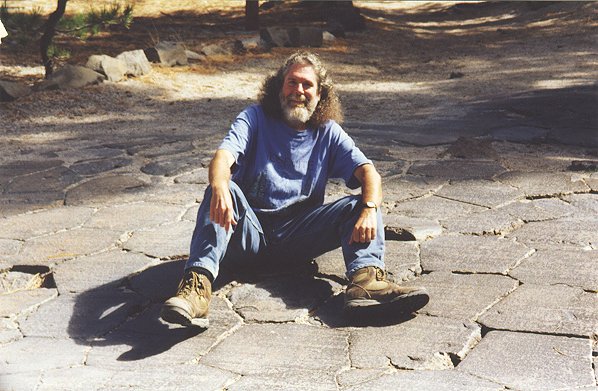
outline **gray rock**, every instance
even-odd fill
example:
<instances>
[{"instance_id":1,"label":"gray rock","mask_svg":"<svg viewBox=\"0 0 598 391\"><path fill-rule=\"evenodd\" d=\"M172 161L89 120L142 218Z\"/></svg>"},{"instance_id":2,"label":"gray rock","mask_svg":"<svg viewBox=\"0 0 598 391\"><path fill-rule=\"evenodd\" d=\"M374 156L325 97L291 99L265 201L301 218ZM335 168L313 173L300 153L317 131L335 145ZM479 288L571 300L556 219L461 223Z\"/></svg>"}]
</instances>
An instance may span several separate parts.
<instances>
[{"instance_id":1,"label":"gray rock","mask_svg":"<svg viewBox=\"0 0 598 391\"><path fill-rule=\"evenodd\" d=\"M143 50L134 50L132 51L126 51L119 54L116 58L122 61L126 64L127 69L126 74L134 77L141 76L147 74L151 72L151 65L146 56Z\"/></svg>"},{"instance_id":2,"label":"gray rock","mask_svg":"<svg viewBox=\"0 0 598 391\"><path fill-rule=\"evenodd\" d=\"M348 387L362 384L379 378L388 373L388 369L371 369L351 368L341 372L337 375L337 379L339 386L344 387L341 389L345 389Z\"/></svg>"},{"instance_id":3,"label":"gray rock","mask_svg":"<svg viewBox=\"0 0 598 391\"><path fill-rule=\"evenodd\" d=\"M101 83L105 78L105 76L88 68L80 66L74 66L67 63L64 67L52 73L52 75L47 79L35 86L35 89L42 90L73 88L81 88L89 85Z\"/></svg>"},{"instance_id":4,"label":"gray rock","mask_svg":"<svg viewBox=\"0 0 598 391\"><path fill-rule=\"evenodd\" d=\"M133 159L129 158L119 157L115 157L117 158L112 158L87 161L78 162L68 167L73 171L80 175L93 175L101 173L112 170L118 168L129 166L133 163Z\"/></svg>"},{"instance_id":5,"label":"gray rock","mask_svg":"<svg viewBox=\"0 0 598 391\"><path fill-rule=\"evenodd\" d=\"M27 86L18 83L2 80L0 80L0 102L7 102L15 100L20 98L26 96L31 93L31 89Z\"/></svg>"},{"instance_id":6,"label":"gray rock","mask_svg":"<svg viewBox=\"0 0 598 391\"><path fill-rule=\"evenodd\" d=\"M196 222L198 211L200 206L201 205L197 204L188 209L185 213L181 218L181 220L190 221L194 223ZM201 200L197 201L201 203Z\"/></svg>"},{"instance_id":7,"label":"gray rock","mask_svg":"<svg viewBox=\"0 0 598 391\"><path fill-rule=\"evenodd\" d=\"M241 319L226 304L220 297L213 297L210 307L210 327L204 331L167 324L159 319L159 312L162 305L154 305L142 314L124 324L118 329L98 340L94 343L87 360L87 366L108 369L114 371L146 371L150 362L156 368L172 367L178 365L187 364L212 351L210 349L221 341L225 343L239 332L231 333L241 326ZM256 345L245 340L239 348L247 349L247 346ZM236 367L232 372L239 373ZM201 357L202 364L207 363ZM164 371L159 371L164 377ZM212 367L223 368L207 364Z\"/></svg>"},{"instance_id":8,"label":"gray rock","mask_svg":"<svg viewBox=\"0 0 598 391\"><path fill-rule=\"evenodd\" d=\"M128 318L138 313L144 303L143 298L132 292L126 292L119 288L115 283L77 295L62 294L57 298L41 306L34 312L23 319L19 319L19 324L23 335L27 338L41 337L51 339L69 338L73 340L80 340L91 341L122 325Z\"/></svg>"},{"instance_id":9,"label":"gray rock","mask_svg":"<svg viewBox=\"0 0 598 391\"><path fill-rule=\"evenodd\" d=\"M574 214L581 216L593 215L598 216L598 194L573 194L575 195L570 195L564 198L569 204L575 208Z\"/></svg>"},{"instance_id":10,"label":"gray rock","mask_svg":"<svg viewBox=\"0 0 598 391\"><path fill-rule=\"evenodd\" d=\"M585 386L595 386L595 381L591 372L591 346L588 339L572 338L559 336L493 331L486 335L479 345L472 351L458 367L459 371L471 374L506 386L510 389L539 390L572 389Z\"/></svg>"},{"instance_id":11,"label":"gray rock","mask_svg":"<svg viewBox=\"0 0 598 391\"><path fill-rule=\"evenodd\" d=\"M85 223L85 227L105 229L123 232L138 230L144 228L151 228L169 222L175 222L184 211L183 207L167 204L143 202L141 203L109 206L100 209Z\"/></svg>"},{"instance_id":12,"label":"gray rock","mask_svg":"<svg viewBox=\"0 0 598 391\"><path fill-rule=\"evenodd\" d=\"M421 260L423 269L427 271L439 271L485 273L499 273L504 274L534 252L522 244L513 241L496 237L451 235L438 237L425 242L421 246Z\"/></svg>"},{"instance_id":13,"label":"gray rock","mask_svg":"<svg viewBox=\"0 0 598 391\"><path fill-rule=\"evenodd\" d=\"M59 207L32 213L23 214L0 220L0 237L4 237L23 240L66 229L71 229L81 225L92 216L93 209L84 207Z\"/></svg>"},{"instance_id":14,"label":"gray rock","mask_svg":"<svg viewBox=\"0 0 598 391\"><path fill-rule=\"evenodd\" d=\"M137 177L126 175L113 175L109 176L95 178L75 186L67 191L65 202L66 205L96 205L106 203L114 204L115 203L123 203L129 201L138 201L139 197L138 193L145 187L149 185L148 182Z\"/></svg>"},{"instance_id":15,"label":"gray rock","mask_svg":"<svg viewBox=\"0 0 598 391\"><path fill-rule=\"evenodd\" d=\"M563 284L574 287L579 287L588 291L598 291L598 273L596 273L596 260L598 260L598 250L583 250L579 248L559 245L560 246L541 248L530 257L524 260L519 266L512 270L509 274L526 284L535 284L548 285Z\"/></svg>"},{"instance_id":16,"label":"gray rock","mask_svg":"<svg viewBox=\"0 0 598 391\"><path fill-rule=\"evenodd\" d=\"M348 391L394 390L399 391L424 390L445 391L461 390L459 391L498 391L505 390L504 386L465 373L454 370L446 370L442 371L399 371L393 374L389 374L372 381L366 381L354 387L347 388Z\"/></svg>"},{"instance_id":17,"label":"gray rock","mask_svg":"<svg viewBox=\"0 0 598 391\"><path fill-rule=\"evenodd\" d=\"M0 295L0 317L6 317L27 314L33 311L42 304L47 302L57 297L58 293L56 289L38 288L40 289L22 290L16 291L11 293L7 293Z\"/></svg>"},{"instance_id":18,"label":"gray rock","mask_svg":"<svg viewBox=\"0 0 598 391\"><path fill-rule=\"evenodd\" d=\"M11 316L10 318L4 317L0 318L0 345L2 345L17 341L23 337L18 327L17 323L12 319L16 318ZM0 387L2 384L0 378Z\"/></svg>"},{"instance_id":19,"label":"gray rock","mask_svg":"<svg viewBox=\"0 0 598 391\"><path fill-rule=\"evenodd\" d=\"M60 261L94 253L116 246L121 234L113 231L95 229L81 228L59 232L45 236L34 238L26 241L21 252L15 259L15 263L21 262L25 262L30 265L51 265Z\"/></svg>"},{"instance_id":20,"label":"gray rock","mask_svg":"<svg viewBox=\"0 0 598 391\"><path fill-rule=\"evenodd\" d=\"M36 289L41 287L43 281L39 273L35 274L27 273L16 271L7 271L0 273L0 294L5 294L23 290Z\"/></svg>"},{"instance_id":21,"label":"gray rock","mask_svg":"<svg viewBox=\"0 0 598 391\"><path fill-rule=\"evenodd\" d=\"M390 278L397 282L413 279L421 274L421 267L419 259L419 248L415 242L408 242L386 241L384 258L385 266Z\"/></svg>"},{"instance_id":22,"label":"gray rock","mask_svg":"<svg viewBox=\"0 0 598 391\"><path fill-rule=\"evenodd\" d=\"M268 27L270 28L260 29L260 38L268 44L268 45L280 47L303 47L305 46L318 47L322 46L322 31L320 28L310 27L293 27L289 28L273 27Z\"/></svg>"},{"instance_id":23,"label":"gray rock","mask_svg":"<svg viewBox=\"0 0 598 391\"><path fill-rule=\"evenodd\" d=\"M41 172L15 178L7 187L6 193L12 193L16 194L27 193L54 193L62 195L67 187L79 181L81 178L77 173L65 167L56 167L43 172Z\"/></svg>"},{"instance_id":24,"label":"gray rock","mask_svg":"<svg viewBox=\"0 0 598 391\"><path fill-rule=\"evenodd\" d=\"M167 66L184 65L188 65L188 61L184 45L179 42L161 41L153 47L148 48L143 51L150 62L159 63Z\"/></svg>"},{"instance_id":25,"label":"gray rock","mask_svg":"<svg viewBox=\"0 0 598 391\"><path fill-rule=\"evenodd\" d=\"M117 82L125 78L127 71L127 64L123 61L119 59L106 55L93 55L88 58L86 67L91 69L106 76L107 80L113 82Z\"/></svg>"},{"instance_id":26,"label":"gray rock","mask_svg":"<svg viewBox=\"0 0 598 391\"><path fill-rule=\"evenodd\" d=\"M154 257L165 259L173 259L188 256L191 239L195 224L188 221L180 221L180 222L164 224L159 227L136 231L132 235L123 245L124 249L141 253Z\"/></svg>"},{"instance_id":27,"label":"gray rock","mask_svg":"<svg viewBox=\"0 0 598 391\"><path fill-rule=\"evenodd\" d=\"M208 169L204 168L200 168L194 170L191 172L180 175L175 178L175 183L199 184L208 184L209 182L208 173Z\"/></svg>"},{"instance_id":28,"label":"gray rock","mask_svg":"<svg viewBox=\"0 0 598 391\"><path fill-rule=\"evenodd\" d=\"M509 277L492 275L478 274L463 275L444 272L433 272L422 276L418 279L404 284L408 286L424 286L430 295L430 301L425 307L418 311L420 313L447 318L475 320L489 308L518 287L518 282Z\"/></svg>"},{"instance_id":29,"label":"gray rock","mask_svg":"<svg viewBox=\"0 0 598 391\"><path fill-rule=\"evenodd\" d=\"M537 222L533 222L526 224L517 230L508 235L509 238L515 238L520 242L536 247L549 245L568 244L586 247L597 243L598 221L590 215L585 218L575 218L569 217L556 220Z\"/></svg>"},{"instance_id":30,"label":"gray rock","mask_svg":"<svg viewBox=\"0 0 598 391\"><path fill-rule=\"evenodd\" d=\"M141 254L131 253L115 250L93 255L81 257L55 266L53 276L56 283L61 293L80 293L105 284L117 282L122 279L133 273L141 270L152 263L152 259Z\"/></svg>"},{"instance_id":31,"label":"gray rock","mask_svg":"<svg viewBox=\"0 0 598 391\"><path fill-rule=\"evenodd\" d=\"M494 140L501 140L513 142L537 142L545 139L549 132L548 129L529 126L522 126L514 126L502 127L492 130L490 134Z\"/></svg>"},{"instance_id":32,"label":"gray rock","mask_svg":"<svg viewBox=\"0 0 598 391\"><path fill-rule=\"evenodd\" d=\"M310 311L321 304L334 293L333 288L330 282L320 279L307 276L299 277L293 277L269 279L255 284L245 284L232 288L228 296L236 312L240 314L246 322L291 322L301 318L306 318Z\"/></svg>"},{"instance_id":33,"label":"gray rock","mask_svg":"<svg viewBox=\"0 0 598 391\"><path fill-rule=\"evenodd\" d=\"M562 334L581 336L591 336L596 330L598 315L598 306L596 306L596 294L585 292L581 289L562 285L542 285L524 284L481 316L479 322L493 329L517 331L526 331L539 333Z\"/></svg>"},{"instance_id":34,"label":"gray rock","mask_svg":"<svg viewBox=\"0 0 598 391\"><path fill-rule=\"evenodd\" d=\"M237 372L245 376L250 375L272 378L284 379L289 384L296 384L305 385L305 389L319 388L324 389L337 387L334 378L336 372L349 363L347 356L348 339L348 333L344 331L297 324L257 324L246 325L220 343L202 359L202 363L209 366Z\"/></svg>"},{"instance_id":35,"label":"gray rock","mask_svg":"<svg viewBox=\"0 0 598 391\"><path fill-rule=\"evenodd\" d=\"M393 214L421 219L432 220L440 220L438 221L449 220L461 216L467 216L479 211L487 210L486 208L470 204L450 200L435 196L431 196L399 203L391 212Z\"/></svg>"},{"instance_id":36,"label":"gray rock","mask_svg":"<svg viewBox=\"0 0 598 391\"><path fill-rule=\"evenodd\" d=\"M446 180L458 180L481 179L491 180L496 175L507 170L497 162L491 161L457 160L437 160L429 162L426 161L416 162L409 168L408 173L412 175L418 175L443 179Z\"/></svg>"},{"instance_id":37,"label":"gray rock","mask_svg":"<svg viewBox=\"0 0 598 391\"><path fill-rule=\"evenodd\" d=\"M85 358L85 352L90 348L85 345L81 345L74 341L69 339L53 339L30 337L0 347L0 356L4 358L0 362L0 371L3 375L2 378L10 374L22 374L35 371L38 375L41 371L59 368L67 368L79 365L83 365ZM10 381L16 381L17 379L13 377Z\"/></svg>"},{"instance_id":38,"label":"gray rock","mask_svg":"<svg viewBox=\"0 0 598 391\"><path fill-rule=\"evenodd\" d=\"M497 177L498 181L520 189L529 197L543 197L570 194L574 192L589 192L589 187L581 180L573 180L572 174L568 173L526 172L514 171L505 173Z\"/></svg>"},{"instance_id":39,"label":"gray rock","mask_svg":"<svg viewBox=\"0 0 598 391\"><path fill-rule=\"evenodd\" d=\"M186 57L187 55L188 60L198 60L200 61L205 60L205 56L199 53L189 50L186 49L185 51Z\"/></svg>"},{"instance_id":40,"label":"gray rock","mask_svg":"<svg viewBox=\"0 0 598 391\"><path fill-rule=\"evenodd\" d=\"M244 49L242 43L239 41L234 41L230 42L226 42L218 44L210 44L202 47L201 52L204 55L208 57L219 56L228 56L240 53Z\"/></svg>"},{"instance_id":41,"label":"gray rock","mask_svg":"<svg viewBox=\"0 0 598 391\"><path fill-rule=\"evenodd\" d=\"M18 254L18 253L22 247L23 243L22 241L10 239L0 239L0 270L8 269L12 265L8 261L10 258Z\"/></svg>"},{"instance_id":42,"label":"gray rock","mask_svg":"<svg viewBox=\"0 0 598 391\"><path fill-rule=\"evenodd\" d=\"M131 371L112 370L113 375L110 380L108 388L112 390L160 390L175 389L180 390L232 390L227 386L236 380L239 376L230 372L210 367L200 364L186 364L168 365L169 373L162 370L162 366L156 365L154 369L151 366ZM173 376L169 376L170 373L177 374Z\"/></svg>"},{"instance_id":43,"label":"gray rock","mask_svg":"<svg viewBox=\"0 0 598 391\"><path fill-rule=\"evenodd\" d=\"M439 222L436 220L421 218L402 216L393 213L382 216L386 231L394 232L399 234L403 233L403 236L410 235L417 241L421 241L441 235L443 231L443 229Z\"/></svg>"},{"instance_id":44,"label":"gray rock","mask_svg":"<svg viewBox=\"0 0 598 391\"><path fill-rule=\"evenodd\" d=\"M39 385L41 375L41 371L33 371L29 372L10 374L4 374L0 379L0 389L10 391L31 390L36 389Z\"/></svg>"},{"instance_id":45,"label":"gray rock","mask_svg":"<svg viewBox=\"0 0 598 391\"><path fill-rule=\"evenodd\" d=\"M499 183L490 181L469 180L463 181L453 182L442 187L436 194L439 196L454 200L491 208L506 204L512 201L520 199L525 196L523 192L513 187Z\"/></svg>"},{"instance_id":46,"label":"gray rock","mask_svg":"<svg viewBox=\"0 0 598 391\"><path fill-rule=\"evenodd\" d=\"M190 141L184 140L167 140L156 138L151 138L146 141L137 143L131 146L126 149L128 154L139 156L146 158L151 158L153 161L156 158L169 158L188 152L194 151L195 147ZM195 164L200 167L200 158L196 157Z\"/></svg>"},{"instance_id":47,"label":"gray rock","mask_svg":"<svg viewBox=\"0 0 598 391\"><path fill-rule=\"evenodd\" d=\"M558 199L538 199L538 200L514 202L496 210L501 210L525 222L543 221L555 219L569 216L575 212L575 208L565 202Z\"/></svg>"},{"instance_id":48,"label":"gray rock","mask_svg":"<svg viewBox=\"0 0 598 391\"><path fill-rule=\"evenodd\" d=\"M522 220L507 212L505 208L485 210L465 216L461 216L444 221L443 224L449 233L455 233L480 235L502 235L507 234L520 227L525 223Z\"/></svg>"},{"instance_id":49,"label":"gray rock","mask_svg":"<svg viewBox=\"0 0 598 391\"><path fill-rule=\"evenodd\" d=\"M442 187L443 182L429 180L419 177L392 177L384 178L382 186L383 186L384 198L385 202L399 202L417 198L434 193Z\"/></svg>"},{"instance_id":50,"label":"gray rock","mask_svg":"<svg viewBox=\"0 0 598 391\"><path fill-rule=\"evenodd\" d=\"M141 171L147 174L164 176L169 177L178 175L193 170L198 164L198 157L194 155L181 155L177 156L169 156L161 159L157 159L141 167Z\"/></svg>"},{"instance_id":51,"label":"gray rock","mask_svg":"<svg viewBox=\"0 0 598 391\"><path fill-rule=\"evenodd\" d=\"M40 380L37 390L45 390L49 391L62 390L74 390L81 389L96 390L109 388L114 390L112 379L116 372L114 372L98 368L94 368L87 366L79 366L71 368L63 368L46 370L41 373Z\"/></svg>"},{"instance_id":52,"label":"gray rock","mask_svg":"<svg viewBox=\"0 0 598 391\"><path fill-rule=\"evenodd\" d=\"M346 268L341 248L336 249L331 251L317 257L315 261L318 267L318 273L327 276L333 276L339 279L346 279Z\"/></svg>"},{"instance_id":53,"label":"gray rock","mask_svg":"<svg viewBox=\"0 0 598 391\"><path fill-rule=\"evenodd\" d=\"M338 389L329 376L325 378L316 379L312 379L306 376L293 377L291 381L285 376L259 376L248 375L240 377L238 381L226 387L227 391L265 390L274 390L297 391L311 390L318 391L334 391Z\"/></svg>"},{"instance_id":54,"label":"gray rock","mask_svg":"<svg viewBox=\"0 0 598 391\"><path fill-rule=\"evenodd\" d=\"M352 331L350 341L350 348L351 366L359 368L387 368L389 364L399 369L434 370L446 370L454 367L451 357L462 359L481 338L481 332L479 326L473 323L437 317L419 316L414 319L397 325L375 328L360 328Z\"/></svg>"},{"instance_id":55,"label":"gray rock","mask_svg":"<svg viewBox=\"0 0 598 391\"><path fill-rule=\"evenodd\" d=\"M142 189L138 194L136 200L154 203L166 203L188 207L200 202L207 186L206 185L186 184L163 184L159 186L155 186Z\"/></svg>"}]
</instances>

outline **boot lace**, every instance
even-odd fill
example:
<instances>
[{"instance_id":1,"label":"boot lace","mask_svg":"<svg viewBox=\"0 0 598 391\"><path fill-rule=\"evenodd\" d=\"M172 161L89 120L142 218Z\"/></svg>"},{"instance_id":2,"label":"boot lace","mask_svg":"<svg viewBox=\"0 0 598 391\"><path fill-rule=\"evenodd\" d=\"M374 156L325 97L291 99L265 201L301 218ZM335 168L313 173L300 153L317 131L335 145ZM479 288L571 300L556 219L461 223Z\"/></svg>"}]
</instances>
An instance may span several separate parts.
<instances>
[{"instance_id":1,"label":"boot lace","mask_svg":"<svg viewBox=\"0 0 598 391\"><path fill-rule=\"evenodd\" d=\"M186 275L184 279L181 283L178 290L178 295L181 296L188 297L194 292L203 297L204 284L201 280L199 273L191 272Z\"/></svg>"}]
</instances>

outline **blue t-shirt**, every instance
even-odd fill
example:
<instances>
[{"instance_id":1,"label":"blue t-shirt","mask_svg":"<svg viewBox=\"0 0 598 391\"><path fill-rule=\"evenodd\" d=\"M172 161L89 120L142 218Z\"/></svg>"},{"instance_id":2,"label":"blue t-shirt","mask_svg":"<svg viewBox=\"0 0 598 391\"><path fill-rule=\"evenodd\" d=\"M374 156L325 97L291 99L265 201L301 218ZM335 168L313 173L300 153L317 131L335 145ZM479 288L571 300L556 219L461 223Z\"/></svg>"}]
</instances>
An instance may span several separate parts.
<instances>
[{"instance_id":1,"label":"blue t-shirt","mask_svg":"<svg viewBox=\"0 0 598 391\"><path fill-rule=\"evenodd\" d=\"M361 165L371 163L359 149L345 131L335 122L331 120L317 128L298 131L290 127L280 120L266 116L260 105L254 105L247 108L238 115L219 148L227 150L235 157L236 165L232 179L240 186L253 209L259 212L276 212L299 202L311 205L321 205L324 199L326 182L330 178L342 178L351 189L358 188L360 184L353 174L354 170Z\"/></svg>"}]
</instances>

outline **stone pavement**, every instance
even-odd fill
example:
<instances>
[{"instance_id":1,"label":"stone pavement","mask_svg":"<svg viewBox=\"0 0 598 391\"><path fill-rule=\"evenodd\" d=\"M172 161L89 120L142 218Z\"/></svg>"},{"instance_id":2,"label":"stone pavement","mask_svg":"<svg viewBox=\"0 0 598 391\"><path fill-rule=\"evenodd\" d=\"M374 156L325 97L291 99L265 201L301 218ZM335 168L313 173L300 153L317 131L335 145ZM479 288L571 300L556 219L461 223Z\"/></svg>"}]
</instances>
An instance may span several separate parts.
<instances>
[{"instance_id":1,"label":"stone pavement","mask_svg":"<svg viewBox=\"0 0 598 391\"><path fill-rule=\"evenodd\" d=\"M597 389L598 347L598 133L596 86L528 93L473 106L463 115L442 121L432 119L406 127L367 123L346 123L346 127L384 176L388 272L396 281L427 286L431 294L430 304L409 318L346 319L341 312L345 279L341 252L333 251L294 269L273 272L247 271L222 275L210 312L211 327L203 332L171 326L158 320L159 305L176 290L207 176L205 165L222 134L172 132L72 138L67 142L29 143L27 148L8 150L0 165L0 390L118 390L122 389L243 390L275 389L286 390L518 390ZM328 200L347 194L341 183L330 182Z\"/></svg>"}]
</instances>

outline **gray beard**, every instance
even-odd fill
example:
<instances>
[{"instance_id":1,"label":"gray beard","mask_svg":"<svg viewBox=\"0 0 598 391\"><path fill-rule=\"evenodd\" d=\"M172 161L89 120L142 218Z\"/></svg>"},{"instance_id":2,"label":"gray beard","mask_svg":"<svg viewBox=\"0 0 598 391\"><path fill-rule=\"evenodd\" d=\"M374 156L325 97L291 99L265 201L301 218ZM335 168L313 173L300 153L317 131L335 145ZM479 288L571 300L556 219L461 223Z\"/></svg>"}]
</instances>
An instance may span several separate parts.
<instances>
[{"instance_id":1,"label":"gray beard","mask_svg":"<svg viewBox=\"0 0 598 391\"><path fill-rule=\"evenodd\" d=\"M280 102L283 115L283 118L289 125L298 127L304 125L309 121L315 110L317 104L313 101L307 102L304 107L291 107L287 104L286 99L282 96L280 96Z\"/></svg>"}]
</instances>

